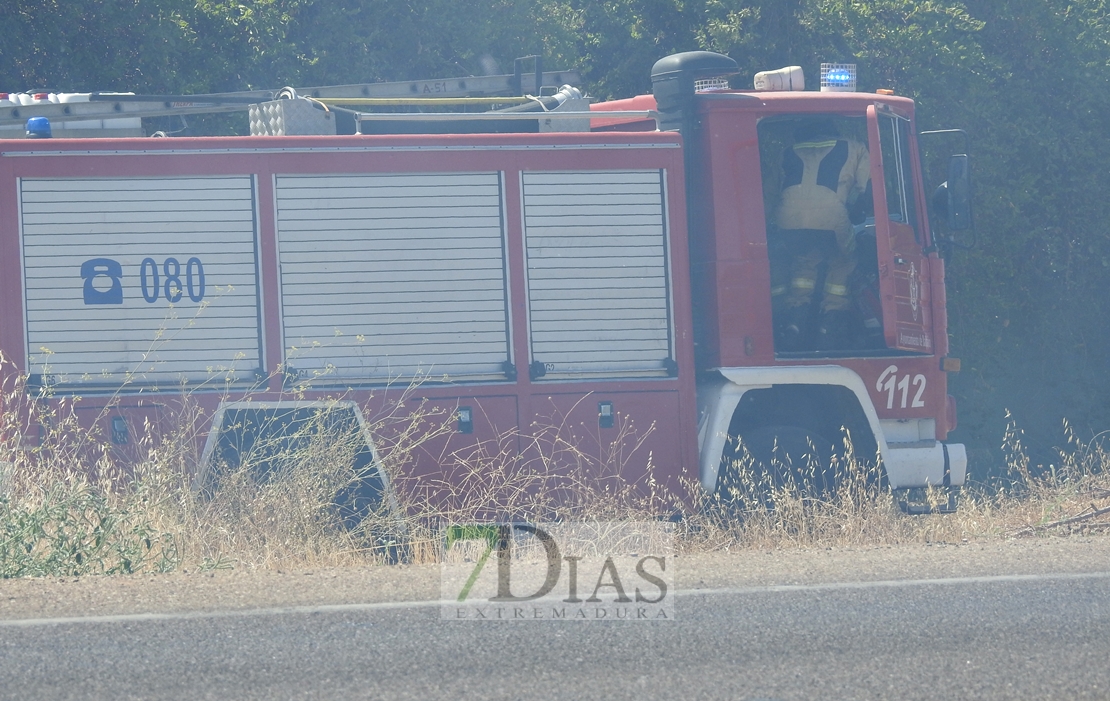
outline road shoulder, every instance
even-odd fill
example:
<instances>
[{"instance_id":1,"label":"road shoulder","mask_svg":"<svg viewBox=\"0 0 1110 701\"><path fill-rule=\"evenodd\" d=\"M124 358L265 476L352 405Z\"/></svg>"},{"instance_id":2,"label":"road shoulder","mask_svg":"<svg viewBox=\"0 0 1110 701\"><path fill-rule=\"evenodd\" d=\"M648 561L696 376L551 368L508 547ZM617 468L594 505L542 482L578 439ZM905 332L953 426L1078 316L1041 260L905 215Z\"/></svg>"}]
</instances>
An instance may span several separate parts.
<instances>
[{"instance_id":1,"label":"road shoulder","mask_svg":"<svg viewBox=\"0 0 1110 701\"><path fill-rule=\"evenodd\" d=\"M439 573L436 565L404 565L305 569L297 571L243 570L98 577L0 580L0 620L14 620L242 611L435 600L438 596ZM679 554L674 564L678 593L714 589L857 582L1027 575L1075 574L1110 571L1110 536L1025 538L952 544L916 544L891 546L722 551Z\"/></svg>"}]
</instances>

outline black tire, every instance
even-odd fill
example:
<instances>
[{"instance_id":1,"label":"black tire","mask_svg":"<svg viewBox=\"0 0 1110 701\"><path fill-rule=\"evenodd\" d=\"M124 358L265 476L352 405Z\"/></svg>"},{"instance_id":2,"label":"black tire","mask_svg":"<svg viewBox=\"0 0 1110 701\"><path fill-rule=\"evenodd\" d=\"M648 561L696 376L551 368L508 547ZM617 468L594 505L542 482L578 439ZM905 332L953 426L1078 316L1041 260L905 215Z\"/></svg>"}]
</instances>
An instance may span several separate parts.
<instances>
[{"instance_id":1,"label":"black tire","mask_svg":"<svg viewBox=\"0 0 1110 701\"><path fill-rule=\"evenodd\" d=\"M774 508L773 492L784 489L808 499L820 498L836 491L836 480L831 468L836 447L832 442L814 431L795 426L775 425L749 429L735 438L730 436L719 470L716 491L718 498L725 504L747 508Z\"/></svg>"}]
</instances>

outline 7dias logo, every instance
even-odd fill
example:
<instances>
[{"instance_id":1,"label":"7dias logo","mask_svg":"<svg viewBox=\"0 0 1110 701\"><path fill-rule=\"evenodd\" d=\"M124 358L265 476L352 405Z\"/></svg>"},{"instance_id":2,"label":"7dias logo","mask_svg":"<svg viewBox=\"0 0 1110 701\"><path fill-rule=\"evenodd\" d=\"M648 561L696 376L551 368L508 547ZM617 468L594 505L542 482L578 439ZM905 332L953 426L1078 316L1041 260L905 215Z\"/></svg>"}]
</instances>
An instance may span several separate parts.
<instances>
[{"instance_id":1,"label":"7dias logo","mask_svg":"<svg viewBox=\"0 0 1110 701\"><path fill-rule=\"evenodd\" d=\"M636 620L643 621L672 620L674 616L674 573L673 524L656 522L530 523L455 525L444 530L444 558L441 567L441 617L450 620Z\"/></svg>"}]
</instances>

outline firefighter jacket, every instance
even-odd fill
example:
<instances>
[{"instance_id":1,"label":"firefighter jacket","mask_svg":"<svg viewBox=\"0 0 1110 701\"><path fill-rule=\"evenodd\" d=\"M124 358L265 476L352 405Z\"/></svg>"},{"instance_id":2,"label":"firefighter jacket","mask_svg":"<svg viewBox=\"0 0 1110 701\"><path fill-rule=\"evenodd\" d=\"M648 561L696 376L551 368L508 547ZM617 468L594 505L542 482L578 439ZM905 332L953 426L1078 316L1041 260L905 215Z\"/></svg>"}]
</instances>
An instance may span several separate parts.
<instances>
[{"instance_id":1,"label":"firefighter jacket","mask_svg":"<svg viewBox=\"0 0 1110 701\"><path fill-rule=\"evenodd\" d=\"M870 177L870 158L866 146L854 140L830 138L800 142L783 153L783 188L780 206L776 218L779 229L809 229L834 231L840 248L846 252L854 249L853 230L846 207L864 192Z\"/></svg>"}]
</instances>

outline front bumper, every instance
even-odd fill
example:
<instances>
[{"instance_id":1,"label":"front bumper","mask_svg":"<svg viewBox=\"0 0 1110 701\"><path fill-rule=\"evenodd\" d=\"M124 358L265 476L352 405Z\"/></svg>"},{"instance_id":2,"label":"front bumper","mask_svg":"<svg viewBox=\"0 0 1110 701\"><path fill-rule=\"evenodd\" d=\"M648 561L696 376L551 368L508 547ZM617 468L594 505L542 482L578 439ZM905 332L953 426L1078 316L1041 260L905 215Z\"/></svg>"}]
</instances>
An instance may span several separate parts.
<instances>
[{"instance_id":1,"label":"front bumper","mask_svg":"<svg viewBox=\"0 0 1110 701\"><path fill-rule=\"evenodd\" d=\"M948 444L936 441L906 446L896 444L888 444L882 456L890 486L894 488L911 488L933 486L960 486L964 484L967 472L967 457L964 445L956 443Z\"/></svg>"}]
</instances>

